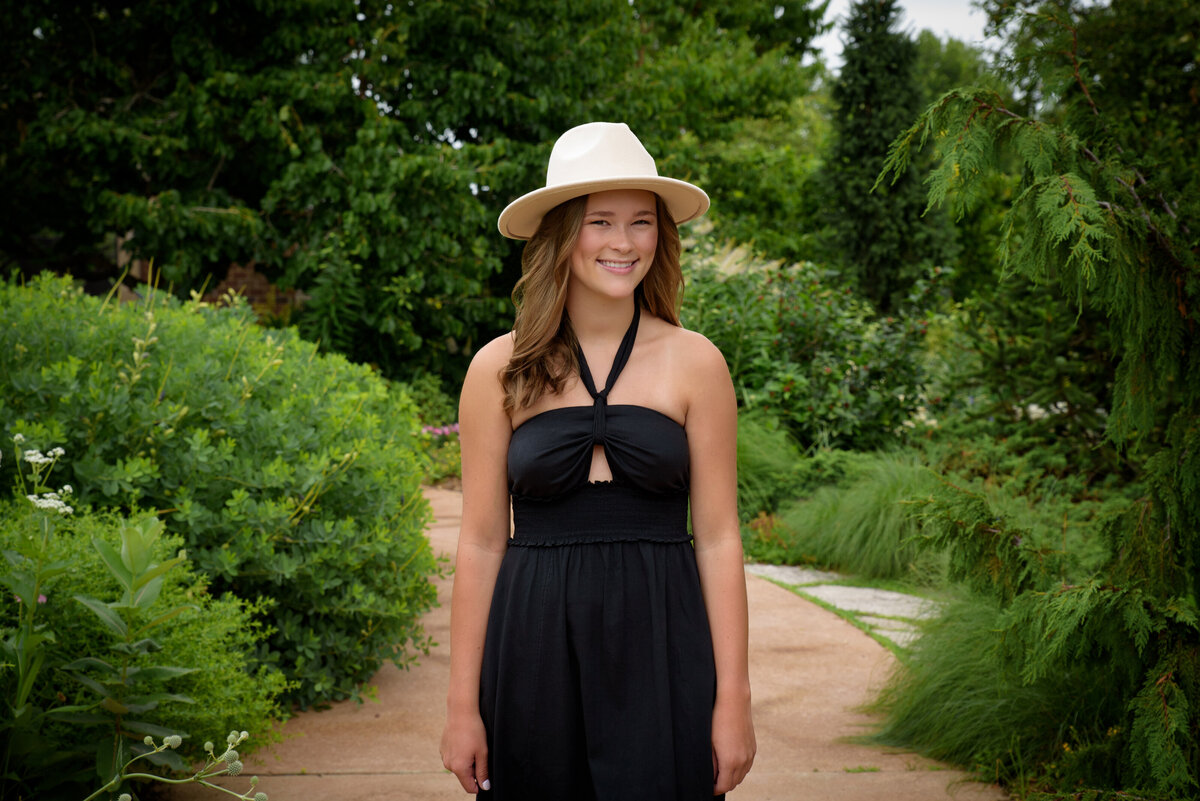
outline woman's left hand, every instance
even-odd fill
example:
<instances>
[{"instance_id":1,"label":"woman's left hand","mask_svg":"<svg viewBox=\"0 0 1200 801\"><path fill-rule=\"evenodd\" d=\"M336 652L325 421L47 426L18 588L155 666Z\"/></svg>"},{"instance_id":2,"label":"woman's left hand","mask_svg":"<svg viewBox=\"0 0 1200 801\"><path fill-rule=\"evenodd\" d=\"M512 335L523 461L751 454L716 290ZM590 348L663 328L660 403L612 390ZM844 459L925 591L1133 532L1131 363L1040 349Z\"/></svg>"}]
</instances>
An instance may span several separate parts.
<instances>
[{"instance_id":1,"label":"woman's left hand","mask_svg":"<svg viewBox=\"0 0 1200 801\"><path fill-rule=\"evenodd\" d=\"M712 724L712 741L714 776L714 796L729 792L740 784L751 768L756 752L756 743L749 701L722 701L718 699L714 706Z\"/></svg>"}]
</instances>

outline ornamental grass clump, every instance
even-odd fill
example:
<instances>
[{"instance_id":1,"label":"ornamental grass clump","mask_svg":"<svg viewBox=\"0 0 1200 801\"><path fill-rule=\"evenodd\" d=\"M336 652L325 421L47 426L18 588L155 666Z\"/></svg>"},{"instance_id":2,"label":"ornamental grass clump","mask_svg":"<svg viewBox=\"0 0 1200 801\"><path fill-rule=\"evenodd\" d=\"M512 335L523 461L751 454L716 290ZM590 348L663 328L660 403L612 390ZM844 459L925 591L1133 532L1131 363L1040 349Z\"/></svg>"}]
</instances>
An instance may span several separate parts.
<instances>
[{"instance_id":1,"label":"ornamental grass clump","mask_svg":"<svg viewBox=\"0 0 1200 801\"><path fill-rule=\"evenodd\" d=\"M423 468L413 440L419 427L412 403L370 370L301 340L294 331L261 329L243 302L217 309L196 299L186 303L151 292L143 302L125 305L85 296L68 281L43 274L26 286L0 285L0 417L10 434L20 430L35 448L65 447L73 459L64 469L79 503L117 510L152 509L182 538L195 567L209 577L213 594L230 592L252 605L269 598L271 635L258 654L261 664L277 664L291 683L290 700L305 705L353 696L384 662L404 663L429 643L417 621L437 598L429 577L439 569L423 532L430 515L419 488Z\"/></svg>"},{"instance_id":2,"label":"ornamental grass clump","mask_svg":"<svg viewBox=\"0 0 1200 801\"><path fill-rule=\"evenodd\" d=\"M923 550L917 540L920 534L920 521L915 517L913 501L927 496L936 482L936 476L910 454L874 454L860 467L861 472L845 484L822 487L809 498L788 506L779 515L797 561L813 560L829 567L873 578L906 578L922 583L934 583L942 577L941 559L937 554Z\"/></svg>"}]
</instances>

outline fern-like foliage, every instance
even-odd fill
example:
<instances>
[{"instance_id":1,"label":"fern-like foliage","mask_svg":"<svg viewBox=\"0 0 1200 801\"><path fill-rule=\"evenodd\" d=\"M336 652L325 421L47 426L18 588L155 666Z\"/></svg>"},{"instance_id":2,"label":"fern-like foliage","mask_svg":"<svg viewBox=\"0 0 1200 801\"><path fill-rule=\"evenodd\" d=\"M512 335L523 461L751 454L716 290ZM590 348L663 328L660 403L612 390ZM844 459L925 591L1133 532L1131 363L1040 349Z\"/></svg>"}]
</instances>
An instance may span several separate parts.
<instances>
[{"instance_id":1,"label":"fern-like foliage","mask_svg":"<svg viewBox=\"0 0 1200 801\"><path fill-rule=\"evenodd\" d=\"M993 512L983 498L952 488L933 497L928 513L928 539L950 550L952 572L999 597L1005 609L1001 652L1017 681L1030 686L1090 659L1107 664L1124 716L1115 721L1096 711L1093 728L1124 741L1121 770L1126 786L1191 798L1200 786L1200 627L1197 622L1197 572L1200 566L1200 230L1196 175L1200 166L1200 116L1195 113L1194 43L1174 47L1178 32L1200 24L1200 9L1193 3L1098 4L1084 12L1072 2L990 3L1000 16L1026 10L1021 41L1035 43L1028 73L1045 79L1053 117L1042 119L1017 110L995 91L963 87L943 94L892 145L876 186L907 174L915 151L932 144L937 162L927 179L929 207L946 206L959 218L983 199L985 176L1015 159L1021 179L1005 217L1000 260L1007 273L1027 276L1037 284L1056 283L1079 308L1098 311L1107 322L1116 361L1104 433L1113 446L1146 457L1140 481L1146 493L1100 524L1096 533L1108 541L1111 557L1101 574L1076 585L1063 585ZM1125 43L1129 30L1166 44L1155 60L1154 82L1143 81L1142 54L1156 49L1150 42Z\"/></svg>"},{"instance_id":2,"label":"fern-like foliage","mask_svg":"<svg viewBox=\"0 0 1200 801\"><path fill-rule=\"evenodd\" d=\"M985 498L977 493L947 483L930 497L917 503L923 504L921 535L926 545L937 551L945 550L950 556L948 574L951 579L965 582L975 591L998 597L1001 602L1008 603L1035 584L1034 566L1036 561L1028 551L1028 533L1011 525L1005 518L992 510Z\"/></svg>"}]
</instances>

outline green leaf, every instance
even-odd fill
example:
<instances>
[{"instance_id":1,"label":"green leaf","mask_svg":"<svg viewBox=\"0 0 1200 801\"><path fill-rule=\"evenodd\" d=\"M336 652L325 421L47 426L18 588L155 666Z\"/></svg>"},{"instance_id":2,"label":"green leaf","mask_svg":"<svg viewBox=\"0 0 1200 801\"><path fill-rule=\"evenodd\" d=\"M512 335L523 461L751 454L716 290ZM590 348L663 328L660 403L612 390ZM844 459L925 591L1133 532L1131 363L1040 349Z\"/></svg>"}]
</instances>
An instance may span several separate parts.
<instances>
[{"instance_id":1,"label":"green leaf","mask_svg":"<svg viewBox=\"0 0 1200 801\"><path fill-rule=\"evenodd\" d=\"M103 699L107 699L111 696L109 690L96 680L88 676L73 671L68 673L69 676L95 693Z\"/></svg>"},{"instance_id":2,"label":"green leaf","mask_svg":"<svg viewBox=\"0 0 1200 801\"><path fill-rule=\"evenodd\" d=\"M189 736L186 732L143 721L133 720L122 720L122 727L128 730L142 734L155 736L160 738L176 734L185 738Z\"/></svg>"},{"instance_id":3,"label":"green leaf","mask_svg":"<svg viewBox=\"0 0 1200 801\"><path fill-rule=\"evenodd\" d=\"M132 585L132 589L136 591L151 581L161 576L169 570L179 564L186 560L181 557L177 557L152 567L143 572L138 574L135 578Z\"/></svg>"},{"instance_id":4,"label":"green leaf","mask_svg":"<svg viewBox=\"0 0 1200 801\"><path fill-rule=\"evenodd\" d=\"M93 598L78 595L73 598L92 611L100 621L121 639L127 639L129 635L128 627L122 618L109 606Z\"/></svg>"},{"instance_id":5,"label":"green leaf","mask_svg":"<svg viewBox=\"0 0 1200 801\"><path fill-rule=\"evenodd\" d=\"M35 584L32 576L20 573L15 573L4 576L0 576L0 583L8 587L10 591L20 599L21 603L28 605L34 604L34 592Z\"/></svg>"},{"instance_id":6,"label":"green leaf","mask_svg":"<svg viewBox=\"0 0 1200 801\"><path fill-rule=\"evenodd\" d=\"M192 605L182 605L175 608L156 617L143 625L136 630L135 634L140 634L156 627L182 613L189 610L198 611L199 607Z\"/></svg>"},{"instance_id":7,"label":"green leaf","mask_svg":"<svg viewBox=\"0 0 1200 801\"><path fill-rule=\"evenodd\" d=\"M131 707L124 704L109 695L100 702L100 707L116 715L124 715L132 711Z\"/></svg>"},{"instance_id":8,"label":"green leaf","mask_svg":"<svg viewBox=\"0 0 1200 801\"><path fill-rule=\"evenodd\" d=\"M111 573L126 591L130 591L133 585L133 574L122 561L121 557L111 545L101 539L93 537L92 543Z\"/></svg>"},{"instance_id":9,"label":"green leaf","mask_svg":"<svg viewBox=\"0 0 1200 801\"><path fill-rule=\"evenodd\" d=\"M96 753L96 768L102 782L106 783L116 776L118 770L127 760L127 748L125 739L118 736L110 738L104 738L97 744Z\"/></svg>"},{"instance_id":10,"label":"green leaf","mask_svg":"<svg viewBox=\"0 0 1200 801\"><path fill-rule=\"evenodd\" d=\"M184 763L181 757L174 750L166 750L159 752L147 755L146 760L154 764L167 767L174 771L180 772L184 772L188 770L188 766Z\"/></svg>"},{"instance_id":11,"label":"green leaf","mask_svg":"<svg viewBox=\"0 0 1200 801\"><path fill-rule=\"evenodd\" d=\"M150 608L157 600L161 592L164 581L164 577L160 575L141 585L132 595L132 604L137 608L145 610Z\"/></svg>"},{"instance_id":12,"label":"green leaf","mask_svg":"<svg viewBox=\"0 0 1200 801\"><path fill-rule=\"evenodd\" d=\"M158 538L163 528L162 522L155 517L146 517L134 523L125 525L122 529L122 546L121 553L122 559L135 576L140 576L150 568L153 552L153 544Z\"/></svg>"},{"instance_id":13,"label":"green leaf","mask_svg":"<svg viewBox=\"0 0 1200 801\"><path fill-rule=\"evenodd\" d=\"M166 701L190 704L195 703L193 699L185 695L169 693L149 693L147 694L128 697L124 701L126 712L136 714L154 709L161 703Z\"/></svg>"},{"instance_id":14,"label":"green leaf","mask_svg":"<svg viewBox=\"0 0 1200 801\"><path fill-rule=\"evenodd\" d=\"M64 722L82 725L92 725L99 724L108 725L112 724L112 717L84 712L79 711L94 708L96 704L86 707L77 705L52 709L46 713L47 717Z\"/></svg>"},{"instance_id":15,"label":"green leaf","mask_svg":"<svg viewBox=\"0 0 1200 801\"><path fill-rule=\"evenodd\" d=\"M114 676L119 675L119 670L109 663L94 657L84 657L62 666L66 670L76 670L88 668L92 668L97 669Z\"/></svg>"},{"instance_id":16,"label":"green leaf","mask_svg":"<svg viewBox=\"0 0 1200 801\"><path fill-rule=\"evenodd\" d=\"M127 671L126 675L129 682L169 679L195 672L197 668L188 668L165 666L152 666L143 668L132 668Z\"/></svg>"},{"instance_id":17,"label":"green leaf","mask_svg":"<svg viewBox=\"0 0 1200 801\"><path fill-rule=\"evenodd\" d=\"M149 638L145 638L132 643L122 642L118 642L111 645L111 649L125 655L132 656L139 656L157 652L162 650L161 646L154 640Z\"/></svg>"}]
</instances>

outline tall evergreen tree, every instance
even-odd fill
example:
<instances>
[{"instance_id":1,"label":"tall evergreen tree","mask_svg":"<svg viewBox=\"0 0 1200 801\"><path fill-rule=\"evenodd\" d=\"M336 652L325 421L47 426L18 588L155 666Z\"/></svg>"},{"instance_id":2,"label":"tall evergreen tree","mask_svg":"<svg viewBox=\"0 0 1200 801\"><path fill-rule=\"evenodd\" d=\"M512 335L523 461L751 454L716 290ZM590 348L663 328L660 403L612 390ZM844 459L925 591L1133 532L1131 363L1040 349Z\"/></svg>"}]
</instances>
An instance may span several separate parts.
<instances>
[{"instance_id":1,"label":"tall evergreen tree","mask_svg":"<svg viewBox=\"0 0 1200 801\"><path fill-rule=\"evenodd\" d=\"M1039 283L1056 283L1077 306L1102 316L1114 353L1109 406L1104 410L1106 440L1135 459L1140 496L1096 527L1095 539L1107 545L1108 561L1095 577L1077 584L1036 582L1037 566L1044 555L1023 549L1020 534L981 498L949 505L937 541L950 547L954 571L994 590L1005 613L994 644L1004 643L1008 679L1019 687L1100 663L1112 680L1103 703L1080 709L1072 731L1080 785L1146 790L1164 798L1194 798L1200 786L1200 325L1200 71L1194 31L1200 30L1200 3L1171 0L1088 2L1077 0L989 0L993 29L1005 32L1013 46L1008 73L1029 95L1024 109L990 90L966 87L946 94L894 143L887 164L888 173L906 178L911 151L932 141L939 159L930 179L930 203L946 202L960 215L980 202L986 177L1010 156L1020 162L1021 178L1004 221L1006 268ZM1054 733L1039 736L1043 755L1058 747ZM981 762L1012 760L1011 754L971 754Z\"/></svg>"},{"instance_id":2,"label":"tall evergreen tree","mask_svg":"<svg viewBox=\"0 0 1200 801\"><path fill-rule=\"evenodd\" d=\"M909 124L920 108L922 88L914 73L918 52L915 42L897 27L902 10L898 0L854 0L844 27L843 66L831 93L835 104L833 144L822 176L832 250L850 275L855 277L864 295L882 312L891 310L919 271L921 263L933 258L937 249L931 226L921 219L923 192L912 170L887 187L871 192L891 140Z\"/></svg>"}]
</instances>

